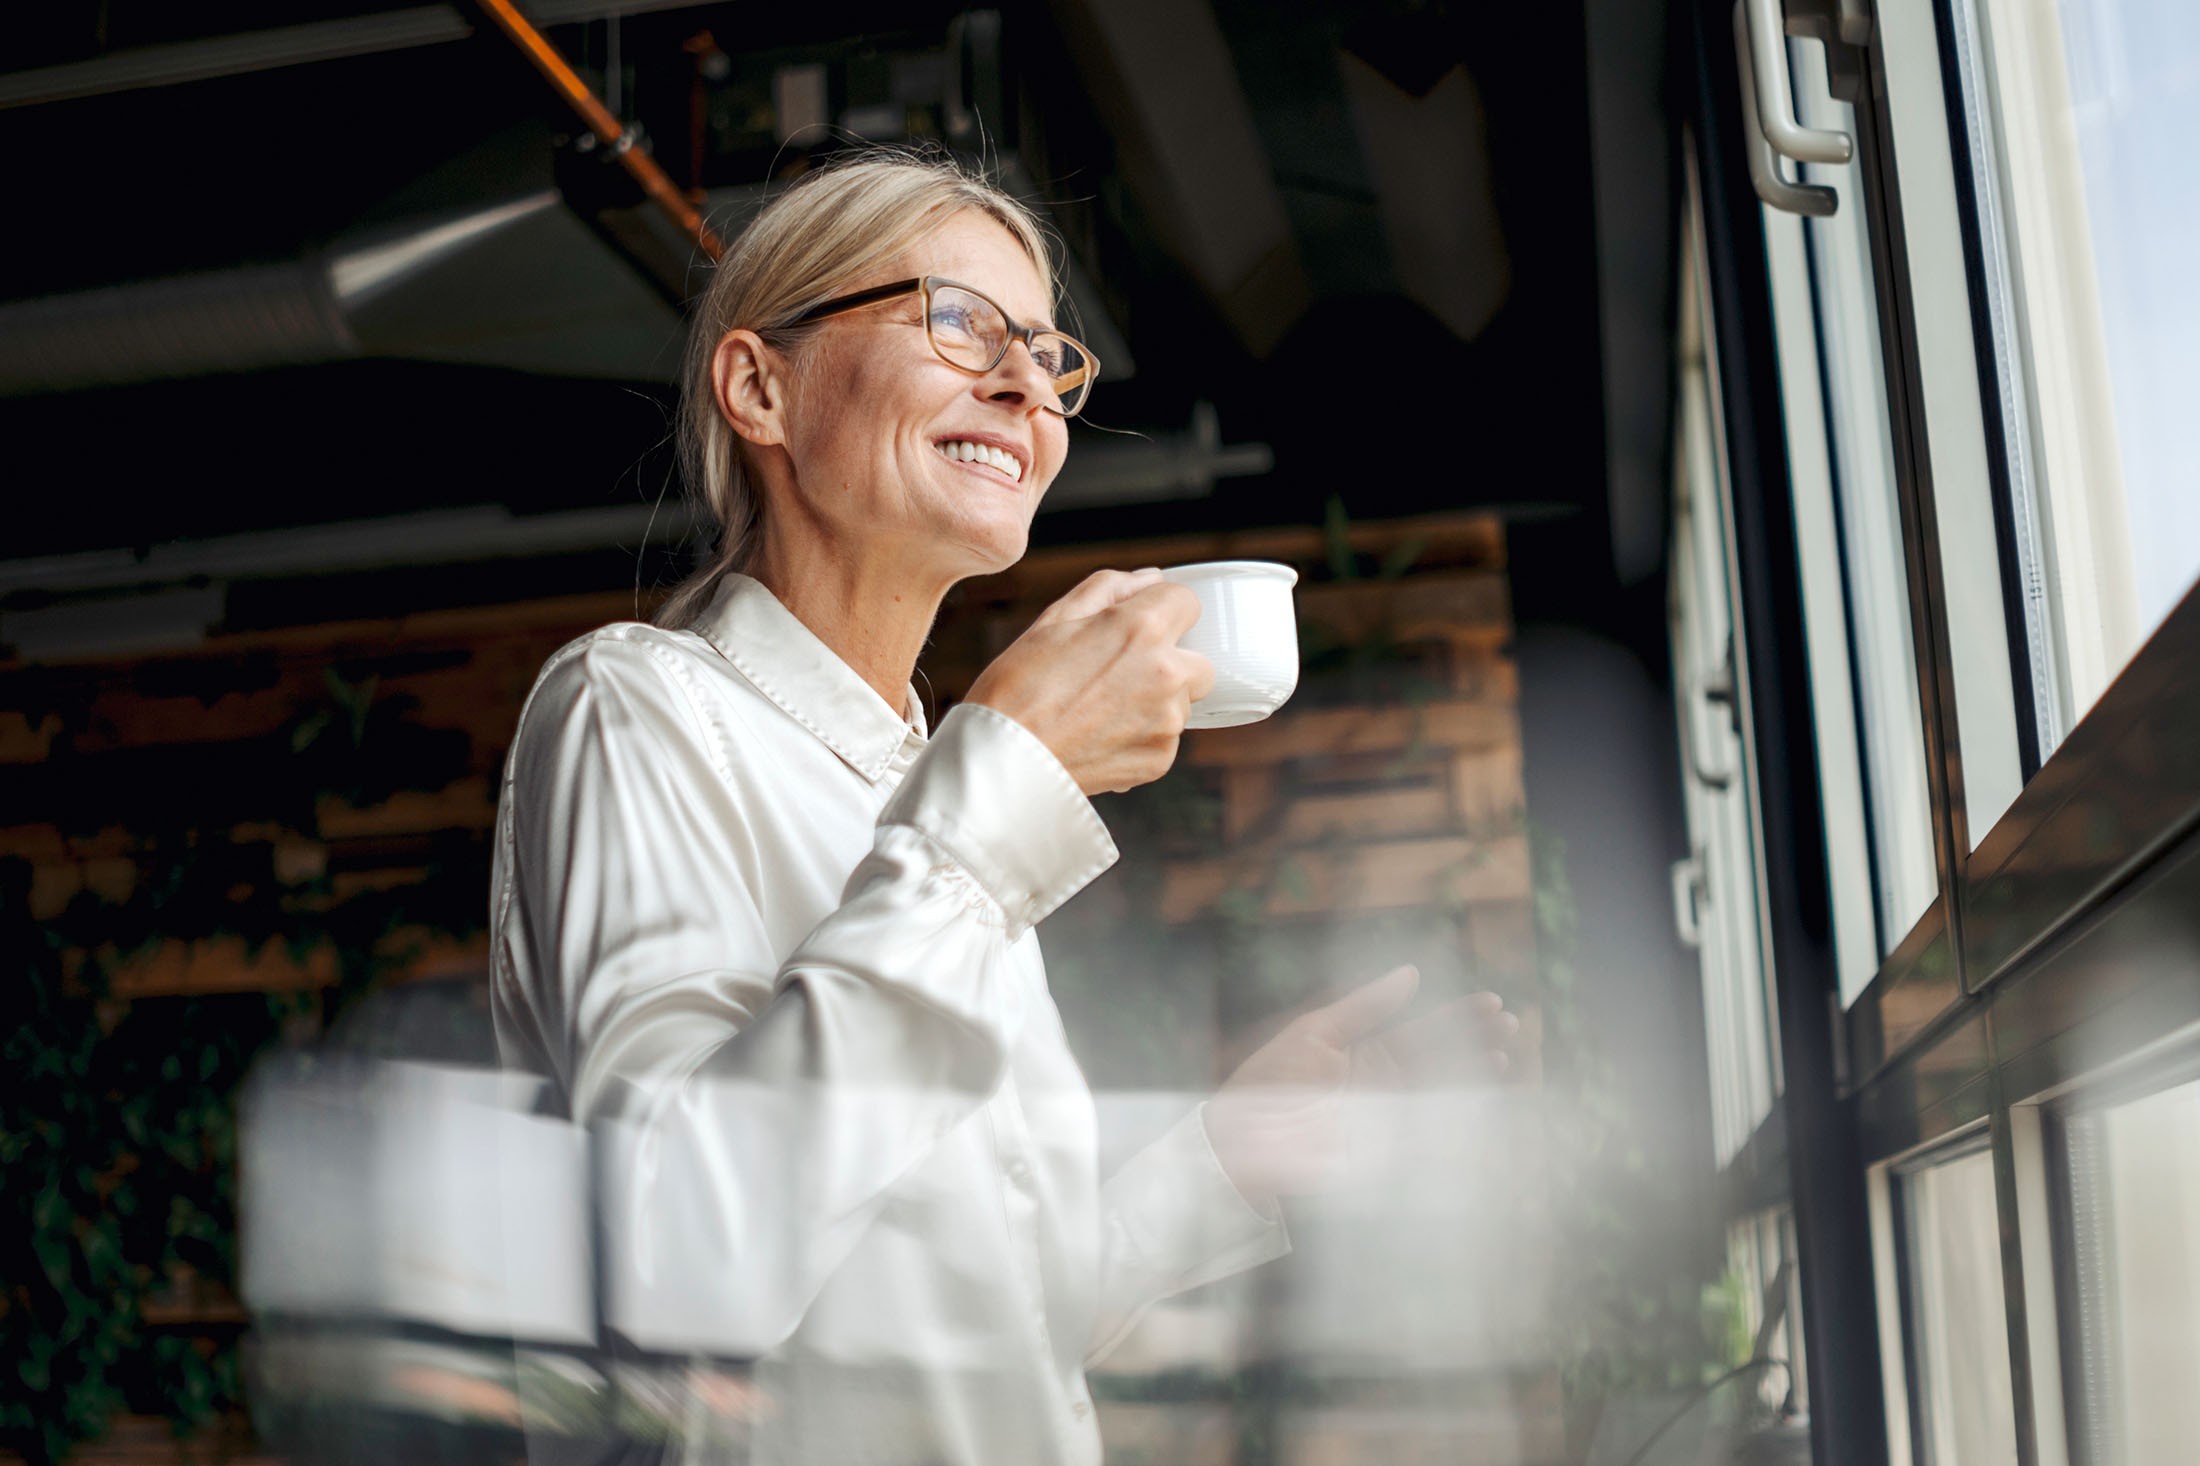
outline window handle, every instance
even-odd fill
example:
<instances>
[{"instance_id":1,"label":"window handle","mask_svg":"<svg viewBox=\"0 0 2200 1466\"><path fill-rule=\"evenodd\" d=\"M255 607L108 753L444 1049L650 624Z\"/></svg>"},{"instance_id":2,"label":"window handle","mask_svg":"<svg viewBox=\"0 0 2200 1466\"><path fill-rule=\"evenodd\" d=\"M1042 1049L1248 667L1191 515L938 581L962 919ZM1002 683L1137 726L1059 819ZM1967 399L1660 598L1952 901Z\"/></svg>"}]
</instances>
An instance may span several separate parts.
<instances>
[{"instance_id":1,"label":"window handle","mask_svg":"<svg viewBox=\"0 0 2200 1466\"><path fill-rule=\"evenodd\" d=\"M1731 698L1731 691L1721 692L1722 687L1730 689L1731 683L1723 683L1716 673L1707 678L1691 679L1691 684L1682 696L1678 719L1680 750L1687 773L1706 790L1716 792L1726 791L1732 784L1732 770L1708 767L1699 750L1697 726L1698 700L1717 704L1723 696Z\"/></svg>"},{"instance_id":2,"label":"window handle","mask_svg":"<svg viewBox=\"0 0 2200 1466\"><path fill-rule=\"evenodd\" d=\"M1703 855L1700 849L1687 858L1673 862L1670 871L1676 933L1682 945L1691 949L1700 948L1702 941L1700 905L1706 892Z\"/></svg>"},{"instance_id":3,"label":"window handle","mask_svg":"<svg viewBox=\"0 0 2200 1466\"><path fill-rule=\"evenodd\" d=\"M1853 141L1846 133L1804 127L1795 114L1788 73L1785 39L1786 23L1781 0L1743 0L1747 18L1745 85L1753 71L1756 99L1754 110L1768 144L1777 153L1800 162L1847 164L1853 155Z\"/></svg>"},{"instance_id":4,"label":"window handle","mask_svg":"<svg viewBox=\"0 0 2200 1466\"><path fill-rule=\"evenodd\" d=\"M1738 738L1740 734L1739 712L1736 700L1734 641L1731 631L1727 638L1722 661L1707 671L1684 678L1689 690L1682 695L1678 721L1682 758L1688 773L1708 791L1723 792L1731 786L1734 770L1707 768L1697 745L1696 713L1698 701L1724 710L1728 724Z\"/></svg>"},{"instance_id":5,"label":"window handle","mask_svg":"<svg viewBox=\"0 0 2200 1466\"><path fill-rule=\"evenodd\" d=\"M1768 206L1805 217L1829 217L1837 211L1838 197L1831 187L1790 182L1780 171L1779 156L1765 134L1758 107L1758 96L1745 7L1754 0L1737 0L1734 14L1739 61L1744 141L1751 182L1758 196ZM1784 91L1786 75L1783 56L1777 74ZM1827 134L1841 139L1846 157L1847 136L1841 134ZM1776 52L1781 49L1775 36Z\"/></svg>"}]
</instances>

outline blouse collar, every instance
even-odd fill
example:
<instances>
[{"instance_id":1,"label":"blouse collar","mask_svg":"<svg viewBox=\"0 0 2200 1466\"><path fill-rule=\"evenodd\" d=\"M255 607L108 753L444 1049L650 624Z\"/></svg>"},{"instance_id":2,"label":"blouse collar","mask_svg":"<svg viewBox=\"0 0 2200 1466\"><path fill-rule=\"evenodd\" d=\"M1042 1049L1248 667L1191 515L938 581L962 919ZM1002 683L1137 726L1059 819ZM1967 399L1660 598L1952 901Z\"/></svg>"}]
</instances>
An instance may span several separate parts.
<instances>
[{"instance_id":1,"label":"blouse collar","mask_svg":"<svg viewBox=\"0 0 2200 1466\"><path fill-rule=\"evenodd\" d=\"M914 685L905 694L906 717L896 713L870 685L793 614L762 583L739 573L728 573L693 627L759 690L869 781L879 783L911 734L924 740L929 732Z\"/></svg>"}]
</instances>

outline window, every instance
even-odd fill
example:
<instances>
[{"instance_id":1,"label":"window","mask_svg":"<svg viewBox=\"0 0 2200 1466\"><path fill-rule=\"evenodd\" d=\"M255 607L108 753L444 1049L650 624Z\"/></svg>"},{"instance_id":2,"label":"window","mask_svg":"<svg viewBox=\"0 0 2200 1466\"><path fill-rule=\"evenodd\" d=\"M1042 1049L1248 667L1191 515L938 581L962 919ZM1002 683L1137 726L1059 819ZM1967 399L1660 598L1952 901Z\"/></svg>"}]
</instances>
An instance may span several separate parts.
<instances>
[{"instance_id":1,"label":"window","mask_svg":"<svg viewBox=\"0 0 2200 1466\"><path fill-rule=\"evenodd\" d=\"M2066 1316L2073 1320L2064 1372L2072 1387L2067 1405L2075 1461L2096 1466L2184 1466L2200 1436L2200 1079L2122 1103L2076 1110L2063 1123Z\"/></svg>"},{"instance_id":2,"label":"window","mask_svg":"<svg viewBox=\"0 0 2200 1466\"><path fill-rule=\"evenodd\" d=\"M2020 794L2025 774L2005 581L2003 577L1987 410L1981 396L1979 340L1971 307L1971 280L1950 127L1953 106L1946 89L1932 5L1877 6L1875 41L1883 66L1889 134L1917 376L1914 398L1922 441L1911 449L1933 515L1928 555L1937 579L1935 612L1949 661L1941 683L1953 699L1942 711L1960 780L1949 818L1966 837L1956 854L1973 849Z\"/></svg>"},{"instance_id":3,"label":"window","mask_svg":"<svg viewBox=\"0 0 2200 1466\"><path fill-rule=\"evenodd\" d=\"M2200 483L2185 436L2200 377L2200 297L2191 288L2192 241L2200 231L2200 158L2183 140L2200 95L2200 11L2184 0L1960 0L1954 8L1975 199L1981 229L2013 527L2040 750L2044 757L2085 712L2200 573Z\"/></svg>"},{"instance_id":4,"label":"window","mask_svg":"<svg viewBox=\"0 0 2200 1466\"><path fill-rule=\"evenodd\" d=\"M1909 1260L1907 1272L1910 1327L1909 1365L1913 1378L1918 1466L2000 1466L2016 1460L2014 1408L1994 1174L1990 1151L1979 1145L1951 1159L1938 1158L1904 1172L1899 1180Z\"/></svg>"},{"instance_id":5,"label":"window","mask_svg":"<svg viewBox=\"0 0 2200 1466\"><path fill-rule=\"evenodd\" d=\"M1784 1367L1764 1369L1756 1384L1761 1404L1776 1409L1788 1403L1799 1413L1808 1413L1797 1250L1791 1209L1783 1206L1741 1219L1728 1227L1728 1273L1740 1288L1741 1323L1749 1335L1752 1354L1761 1349L1763 1358L1781 1361Z\"/></svg>"},{"instance_id":6,"label":"window","mask_svg":"<svg viewBox=\"0 0 2200 1466\"><path fill-rule=\"evenodd\" d=\"M1764 904L1753 761L1743 732L1746 690L1739 682L1743 658L1730 569L1732 531L1713 391L1699 236L1691 227L1683 251L1682 328L1675 440L1670 626L1674 656L1674 690L1690 855L1674 869L1675 914L1683 941L1699 951L1711 1088L1714 1159L1722 1166L1733 1159L1771 1110L1781 1082L1762 919Z\"/></svg>"},{"instance_id":7,"label":"window","mask_svg":"<svg viewBox=\"0 0 2200 1466\"><path fill-rule=\"evenodd\" d=\"M1938 895L1921 703L1881 340L1864 216L1851 169L1812 170L1808 181L1833 183L1843 200L1833 218L1807 221L1769 209L1763 210L1810 662L1814 730L1825 808L1838 977L1843 1004L1853 1001ZM1815 43L1797 42L1793 78L1800 115L1811 125L1854 129L1848 104L1832 99Z\"/></svg>"}]
</instances>

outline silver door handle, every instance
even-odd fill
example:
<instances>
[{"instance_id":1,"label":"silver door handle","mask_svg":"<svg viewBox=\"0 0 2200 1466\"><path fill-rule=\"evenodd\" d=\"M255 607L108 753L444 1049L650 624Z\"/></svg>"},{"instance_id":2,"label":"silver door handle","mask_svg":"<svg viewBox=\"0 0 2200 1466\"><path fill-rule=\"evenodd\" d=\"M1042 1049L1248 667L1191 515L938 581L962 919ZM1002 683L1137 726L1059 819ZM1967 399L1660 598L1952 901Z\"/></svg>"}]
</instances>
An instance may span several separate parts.
<instances>
[{"instance_id":1,"label":"silver door handle","mask_svg":"<svg viewBox=\"0 0 2200 1466\"><path fill-rule=\"evenodd\" d=\"M1829 217L1837 211L1839 197L1831 187L1790 182L1780 171L1779 157L1764 131L1758 106L1759 96L1755 78L1758 67L1752 62L1750 28L1744 10L1754 0L1737 0L1734 16L1739 63L1745 152L1752 184L1759 198L1770 207L1806 217ZM1786 75L1783 46L1775 34L1776 72L1784 91ZM1844 134L1824 134L1840 139L1843 146L1842 160L1846 161L1848 140Z\"/></svg>"},{"instance_id":2,"label":"silver door handle","mask_svg":"<svg viewBox=\"0 0 2200 1466\"><path fill-rule=\"evenodd\" d=\"M1773 150L1794 160L1830 164L1846 164L1853 156L1853 141L1846 133L1804 127L1795 115L1787 67L1784 14L1781 0L1743 0L1748 16L1745 73L1753 71L1757 101L1754 109L1763 133Z\"/></svg>"}]
</instances>

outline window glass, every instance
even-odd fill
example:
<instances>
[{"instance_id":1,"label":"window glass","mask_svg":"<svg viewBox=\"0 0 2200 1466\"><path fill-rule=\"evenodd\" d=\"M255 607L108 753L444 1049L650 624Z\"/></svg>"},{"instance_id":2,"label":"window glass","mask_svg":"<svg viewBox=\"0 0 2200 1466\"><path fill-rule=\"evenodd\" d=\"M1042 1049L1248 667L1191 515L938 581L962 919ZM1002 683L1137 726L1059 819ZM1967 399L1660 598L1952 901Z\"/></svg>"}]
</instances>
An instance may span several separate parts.
<instances>
[{"instance_id":1,"label":"window glass","mask_svg":"<svg viewBox=\"0 0 2200 1466\"><path fill-rule=\"evenodd\" d=\"M1765 1369L1755 1382L1760 1403L1770 1410L1790 1409L1798 1415L1807 1414L1798 1261L1791 1208L1780 1207L1737 1221L1729 1226L1727 1251L1729 1281L1737 1289L1735 1325L1744 1337L1729 1340L1728 1353L1745 1356L1761 1347L1763 1357L1781 1362L1780 1367Z\"/></svg>"},{"instance_id":2,"label":"window glass","mask_svg":"<svg viewBox=\"0 0 2200 1466\"><path fill-rule=\"evenodd\" d=\"M2065 1373L2078 1387L2068 1412L2086 1462L2129 1466L2186 1466L2200 1437L2200 1082L2191 1082L2133 1102L2073 1115L2066 1129L2076 1356Z\"/></svg>"},{"instance_id":3,"label":"window glass","mask_svg":"<svg viewBox=\"0 0 2200 1466\"><path fill-rule=\"evenodd\" d=\"M2200 9L2186 0L1973 0L1957 7L1967 126L1982 221L2023 595L2041 750L2052 750L2200 573L2200 480L2186 439L2191 406L2200 390L2200 294L2191 289L2193 241L2200 232L2200 154L2189 146L2189 121L2200 102Z\"/></svg>"},{"instance_id":4,"label":"window glass","mask_svg":"<svg viewBox=\"0 0 2200 1466\"><path fill-rule=\"evenodd\" d=\"M1890 950L1910 929L1937 892L1919 691L1881 343L1863 200L1853 185L1853 169L1808 165L1806 181L1849 184L1835 216L1804 221L1805 245L1816 303L1838 518L1837 534L1847 572L1848 616L1855 653L1865 772L1877 864L1882 951ZM1855 134L1853 108L1830 95L1821 45L1797 41L1794 96L1805 124Z\"/></svg>"},{"instance_id":5,"label":"window glass","mask_svg":"<svg viewBox=\"0 0 2200 1466\"><path fill-rule=\"evenodd\" d=\"M1676 412L1670 621L1675 699L1690 855L1674 871L1675 914L1684 941L1696 948L1701 967L1716 1162L1726 1164L1771 1110L1779 1085L1774 1003L1770 989L1754 776L1745 731L1742 643L1733 597L1731 521L1711 377L1700 246L1692 207L1683 263L1679 400Z\"/></svg>"},{"instance_id":6,"label":"window glass","mask_svg":"<svg viewBox=\"0 0 2200 1466\"><path fill-rule=\"evenodd\" d=\"M2011 657L2010 604L2003 570L1979 359L1979 322L1975 322L1951 128L1952 111L1932 4L1877 6L1875 51L1882 64L1918 381L1923 482L1929 489L1939 594L1935 608L1949 653L1945 685L1954 696L1943 712L1960 781L1954 814L1973 849L2021 792L2024 776L2019 729L2018 680Z\"/></svg>"},{"instance_id":7,"label":"window glass","mask_svg":"<svg viewBox=\"0 0 2200 1466\"><path fill-rule=\"evenodd\" d=\"M1842 202L1833 218L1807 221L1763 210L1798 541L1814 719L1833 899L1837 975L1844 1005L1853 1001L1938 894L1922 715L1878 314L1861 197L1851 169L1806 170L1810 181L1834 186ZM1822 52L1816 43L1797 42L1793 72L1798 107L1811 126L1854 128L1849 107L1828 95Z\"/></svg>"},{"instance_id":8,"label":"window glass","mask_svg":"<svg viewBox=\"0 0 2200 1466\"><path fill-rule=\"evenodd\" d=\"M2014 1407L1993 1167L1990 1150L1981 1149L1907 1173L1903 1182L1911 1252L1912 1364L1923 1466L2003 1466L2016 1460Z\"/></svg>"},{"instance_id":9,"label":"window glass","mask_svg":"<svg viewBox=\"0 0 2200 1466\"><path fill-rule=\"evenodd\" d=\"M1711 1086L1714 1160L1723 1166L1741 1147L1773 1104L1772 1045L1765 994L1765 965L1759 931L1760 889L1747 808L1751 784L1733 716L1733 625L1725 600L1728 589L1717 534L1719 500L1708 441L1702 370L1683 370L1673 563L1675 593L1672 614L1675 690L1690 856L1675 873L1676 916L1684 941L1697 949L1701 972Z\"/></svg>"}]
</instances>

